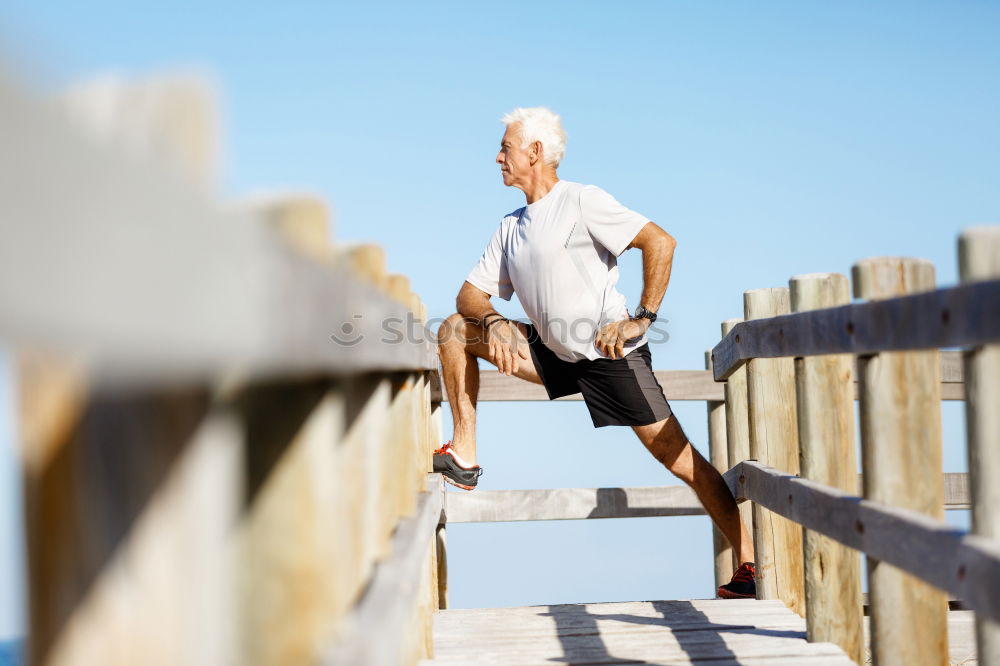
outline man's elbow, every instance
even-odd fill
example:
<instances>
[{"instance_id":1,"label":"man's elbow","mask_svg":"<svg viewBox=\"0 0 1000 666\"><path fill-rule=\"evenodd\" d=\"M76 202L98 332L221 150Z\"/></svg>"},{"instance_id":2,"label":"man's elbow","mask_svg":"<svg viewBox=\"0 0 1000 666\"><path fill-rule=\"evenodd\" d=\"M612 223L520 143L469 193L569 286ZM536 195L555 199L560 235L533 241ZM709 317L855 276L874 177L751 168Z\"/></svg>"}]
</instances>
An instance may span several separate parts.
<instances>
[{"instance_id":1,"label":"man's elbow","mask_svg":"<svg viewBox=\"0 0 1000 666\"><path fill-rule=\"evenodd\" d=\"M677 242L675 238L671 235L665 231L663 233L663 243L666 248L671 252L676 248Z\"/></svg>"},{"instance_id":2,"label":"man's elbow","mask_svg":"<svg viewBox=\"0 0 1000 666\"><path fill-rule=\"evenodd\" d=\"M656 231L656 240L658 245L663 249L672 252L678 243L675 238L665 230L657 225L655 225Z\"/></svg>"}]
</instances>

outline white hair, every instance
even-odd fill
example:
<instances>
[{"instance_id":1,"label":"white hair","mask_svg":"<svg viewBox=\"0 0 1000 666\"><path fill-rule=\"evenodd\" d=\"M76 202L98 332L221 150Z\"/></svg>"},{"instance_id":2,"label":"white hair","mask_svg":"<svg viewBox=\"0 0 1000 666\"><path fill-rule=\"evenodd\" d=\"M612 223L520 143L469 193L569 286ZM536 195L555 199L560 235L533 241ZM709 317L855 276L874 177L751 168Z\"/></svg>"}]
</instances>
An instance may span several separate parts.
<instances>
[{"instance_id":1,"label":"white hair","mask_svg":"<svg viewBox=\"0 0 1000 666\"><path fill-rule=\"evenodd\" d=\"M507 127L517 122L520 126L520 133L522 141L522 149L537 141L542 143L545 162L557 168L565 154L566 134L562 127L560 116L549 109L544 107L523 108L519 107L503 116L501 120Z\"/></svg>"}]
</instances>

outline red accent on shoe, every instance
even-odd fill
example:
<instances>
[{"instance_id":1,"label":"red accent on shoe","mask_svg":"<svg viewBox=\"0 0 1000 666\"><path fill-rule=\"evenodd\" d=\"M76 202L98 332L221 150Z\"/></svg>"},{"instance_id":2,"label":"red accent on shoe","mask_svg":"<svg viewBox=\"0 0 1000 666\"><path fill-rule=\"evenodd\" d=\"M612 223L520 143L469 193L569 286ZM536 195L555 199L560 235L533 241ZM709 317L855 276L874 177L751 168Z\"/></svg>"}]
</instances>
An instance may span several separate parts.
<instances>
[{"instance_id":1,"label":"red accent on shoe","mask_svg":"<svg viewBox=\"0 0 1000 666\"><path fill-rule=\"evenodd\" d=\"M444 480L448 483L452 485L465 490L470 491L474 490L477 487L458 483L446 476L443 476Z\"/></svg>"},{"instance_id":2,"label":"red accent on shoe","mask_svg":"<svg viewBox=\"0 0 1000 666\"><path fill-rule=\"evenodd\" d=\"M439 448L433 451L433 455L450 455L455 459L456 452L450 439ZM471 467L466 467L459 465L461 468L469 470L478 469L480 465L474 465ZM455 464L458 464L457 459ZM464 487L463 485L458 487Z\"/></svg>"},{"instance_id":3,"label":"red accent on shoe","mask_svg":"<svg viewBox=\"0 0 1000 666\"><path fill-rule=\"evenodd\" d=\"M437 455L440 454L453 453L453 449L452 444L450 440L445 443L439 448L433 451L433 454ZM448 450L451 449L451 451Z\"/></svg>"},{"instance_id":4,"label":"red accent on shoe","mask_svg":"<svg viewBox=\"0 0 1000 666\"><path fill-rule=\"evenodd\" d=\"M730 583L737 582L747 583L751 582L755 582L755 564L748 562L741 564L733 575ZM727 589L723 586L717 587L717 595L721 598L731 599L750 598L756 598L756 594L741 594Z\"/></svg>"},{"instance_id":5,"label":"red accent on shoe","mask_svg":"<svg viewBox=\"0 0 1000 666\"><path fill-rule=\"evenodd\" d=\"M755 599L757 595L749 594L740 594L729 591L722 587L717 588L717 594L720 598L729 599L742 599L746 598L751 599Z\"/></svg>"},{"instance_id":6,"label":"red accent on shoe","mask_svg":"<svg viewBox=\"0 0 1000 666\"><path fill-rule=\"evenodd\" d=\"M749 563L744 563L737 569L730 582L749 582L755 580L755 566Z\"/></svg>"}]
</instances>

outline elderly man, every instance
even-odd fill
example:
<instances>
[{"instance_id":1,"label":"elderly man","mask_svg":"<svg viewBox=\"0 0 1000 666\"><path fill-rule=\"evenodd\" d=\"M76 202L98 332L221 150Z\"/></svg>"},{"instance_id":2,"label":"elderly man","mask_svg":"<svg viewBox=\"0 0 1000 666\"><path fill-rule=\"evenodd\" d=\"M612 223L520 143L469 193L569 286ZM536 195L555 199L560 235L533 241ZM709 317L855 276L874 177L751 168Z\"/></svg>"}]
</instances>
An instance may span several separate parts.
<instances>
[{"instance_id":1,"label":"elderly man","mask_svg":"<svg viewBox=\"0 0 1000 666\"><path fill-rule=\"evenodd\" d=\"M477 357L491 361L500 372L544 385L550 399L581 392L596 428L611 425L630 426L651 454L671 472L693 488L708 514L734 547L742 563L730 583L717 589L720 597L755 597L753 548L735 502L722 477L687 440L654 375L646 336L668 284L676 241L670 234L643 216L627 208L598 187L560 180L556 171L565 151L565 135L558 116L546 108L518 108L502 118L506 127L496 159L505 185L523 190L527 205L505 216L457 295L457 312L446 319L438 331L438 350L454 423L454 438L434 452L434 469L459 488L473 490L483 470L476 462L475 424L479 377ZM618 278L617 257L631 247L642 252L643 290L634 314L629 316L625 297L615 289ZM508 300L516 293L530 322L511 321L493 309L491 296Z\"/></svg>"}]
</instances>

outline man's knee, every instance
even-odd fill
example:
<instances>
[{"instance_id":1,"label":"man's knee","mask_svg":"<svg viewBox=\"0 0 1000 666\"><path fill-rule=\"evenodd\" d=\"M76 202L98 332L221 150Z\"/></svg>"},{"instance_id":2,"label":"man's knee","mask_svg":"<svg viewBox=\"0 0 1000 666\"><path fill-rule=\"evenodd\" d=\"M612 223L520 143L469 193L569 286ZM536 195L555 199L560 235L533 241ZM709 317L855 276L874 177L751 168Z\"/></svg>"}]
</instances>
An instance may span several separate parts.
<instances>
[{"instance_id":1,"label":"man's knee","mask_svg":"<svg viewBox=\"0 0 1000 666\"><path fill-rule=\"evenodd\" d=\"M439 346L459 345L464 346L468 344L468 333L467 328L471 320L456 312L445 319L437 330L437 342Z\"/></svg>"}]
</instances>

